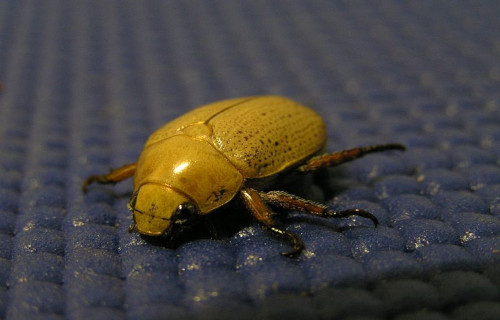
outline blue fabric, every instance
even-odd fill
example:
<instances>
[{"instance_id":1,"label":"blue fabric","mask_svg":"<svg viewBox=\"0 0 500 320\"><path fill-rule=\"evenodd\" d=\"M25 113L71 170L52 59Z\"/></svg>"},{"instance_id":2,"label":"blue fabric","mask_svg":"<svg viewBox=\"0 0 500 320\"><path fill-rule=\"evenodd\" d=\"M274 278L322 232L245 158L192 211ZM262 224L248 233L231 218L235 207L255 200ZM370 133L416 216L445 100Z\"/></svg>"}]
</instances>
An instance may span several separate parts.
<instances>
[{"instance_id":1,"label":"blue fabric","mask_svg":"<svg viewBox=\"0 0 500 320\"><path fill-rule=\"evenodd\" d=\"M412 319L495 319L500 313L500 72L500 3L495 1L468 2L370 1L55 1L4 1L0 3L0 242L0 318L13 319L256 319L275 318L342 319L350 317ZM409 151L374 154L309 178L294 187L310 198L327 203L334 209L363 208L377 216L381 224L375 229L368 219L356 218L327 220L294 213L282 219L285 228L302 236L307 250L295 261L278 254L290 248L288 243L274 237L250 219L245 210L235 204L212 218L225 232L216 240L198 230L173 246L147 241L126 231L132 219L126 207L131 190L131 180L113 186L92 186L85 197L80 189L83 178L136 160L147 137L155 128L197 106L226 98L262 94L285 95L313 108L324 117L329 133L329 151L374 143L403 142Z\"/></svg>"}]
</instances>

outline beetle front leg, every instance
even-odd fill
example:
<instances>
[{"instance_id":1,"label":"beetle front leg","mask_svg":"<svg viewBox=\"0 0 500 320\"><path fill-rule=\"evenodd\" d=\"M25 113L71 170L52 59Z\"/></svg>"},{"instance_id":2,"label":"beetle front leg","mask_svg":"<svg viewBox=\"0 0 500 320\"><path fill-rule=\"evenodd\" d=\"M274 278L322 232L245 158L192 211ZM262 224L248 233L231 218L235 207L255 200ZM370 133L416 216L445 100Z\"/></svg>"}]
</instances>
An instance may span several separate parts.
<instances>
[{"instance_id":1,"label":"beetle front leg","mask_svg":"<svg viewBox=\"0 0 500 320\"><path fill-rule=\"evenodd\" d=\"M273 213L266 205L260 197L260 193L255 190L250 188L246 188L241 190L240 194L246 206L250 211L257 221L258 221L265 226L272 232L276 235L284 238L288 238L291 242L293 246L293 250L288 252L280 253L284 256L291 257L295 257L299 255L303 249L304 245L300 237L296 234L292 232L285 230L280 229L275 227L272 218Z\"/></svg>"},{"instance_id":2,"label":"beetle front leg","mask_svg":"<svg viewBox=\"0 0 500 320\"><path fill-rule=\"evenodd\" d=\"M340 211L329 210L326 205L309 200L281 191L272 191L268 192L257 192L262 200L273 205L281 207L290 210L295 210L321 217L329 217L342 218L350 216L359 216L370 219L377 227L378 223L378 219L370 212L360 209L351 209Z\"/></svg>"},{"instance_id":3,"label":"beetle front leg","mask_svg":"<svg viewBox=\"0 0 500 320\"><path fill-rule=\"evenodd\" d=\"M404 145L396 143L389 143L391 144L374 145L355 148L316 156L308 160L305 164L298 167L297 170L302 173L308 173L324 167L331 167L339 165L362 157L367 154L389 150L398 150L403 151L407 149Z\"/></svg>"},{"instance_id":4,"label":"beetle front leg","mask_svg":"<svg viewBox=\"0 0 500 320\"><path fill-rule=\"evenodd\" d=\"M118 182L122 181L131 177L135 174L136 168L136 163L131 163L133 164L128 164L124 165L119 168L115 169L111 169L108 174L98 175L92 175L85 179L82 185L82 192L85 194L89 185L93 183L104 184L114 184Z\"/></svg>"}]
</instances>

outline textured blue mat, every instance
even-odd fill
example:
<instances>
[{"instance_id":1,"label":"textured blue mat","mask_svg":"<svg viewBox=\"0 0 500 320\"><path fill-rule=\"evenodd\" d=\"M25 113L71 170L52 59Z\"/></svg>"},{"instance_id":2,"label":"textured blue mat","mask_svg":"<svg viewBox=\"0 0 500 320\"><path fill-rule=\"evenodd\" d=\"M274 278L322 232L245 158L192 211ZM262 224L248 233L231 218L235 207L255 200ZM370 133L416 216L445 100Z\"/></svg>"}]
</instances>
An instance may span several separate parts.
<instances>
[{"instance_id":1,"label":"textured blue mat","mask_svg":"<svg viewBox=\"0 0 500 320\"><path fill-rule=\"evenodd\" d=\"M273 318L344 319L350 317L368 319L495 319L500 313L500 39L500 2L421 1L96 1L55 1L0 1L0 199L0 318L13 319L258 319ZM131 190L131 180L112 187L95 185L85 197L79 189L83 178L136 160L147 137L157 127L196 106L221 99L256 94L286 95L317 110L327 121L330 150L374 143L401 142L410 147L406 153L390 152L366 157L310 179L312 187L303 192L336 208L359 207L373 212L382 223L377 229L363 219L328 220L316 219L295 213L283 219L285 227L302 235L307 249L296 261L279 255L289 244L273 237L252 221L238 221L246 212L236 206L218 218L227 227L238 226L219 239L196 235L172 247L150 242L126 231L132 219L126 207Z\"/></svg>"}]
</instances>

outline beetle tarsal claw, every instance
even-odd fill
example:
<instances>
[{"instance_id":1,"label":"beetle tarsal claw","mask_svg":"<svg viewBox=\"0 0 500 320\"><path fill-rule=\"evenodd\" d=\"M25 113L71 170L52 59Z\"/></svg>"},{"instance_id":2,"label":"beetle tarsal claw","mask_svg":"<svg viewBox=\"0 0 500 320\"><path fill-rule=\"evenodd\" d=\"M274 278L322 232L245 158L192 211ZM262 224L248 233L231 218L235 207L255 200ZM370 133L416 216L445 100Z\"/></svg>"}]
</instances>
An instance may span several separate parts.
<instances>
[{"instance_id":1,"label":"beetle tarsal claw","mask_svg":"<svg viewBox=\"0 0 500 320\"><path fill-rule=\"evenodd\" d=\"M343 218L351 216L358 216L370 219L375 224L373 225L378 226L379 222L376 216L372 214L372 213L362 209L354 208L356 209L351 209L340 211L329 210L325 211L324 215L328 217L334 217Z\"/></svg>"},{"instance_id":2,"label":"beetle tarsal claw","mask_svg":"<svg viewBox=\"0 0 500 320\"><path fill-rule=\"evenodd\" d=\"M268 227L272 232L279 236L284 238L288 238L291 242L293 247L293 250L285 252L283 252L280 254L286 257L297 257L302 251L304 247L304 245L302 239L296 234L292 232L284 230L279 229L271 226L272 227Z\"/></svg>"},{"instance_id":3,"label":"beetle tarsal claw","mask_svg":"<svg viewBox=\"0 0 500 320\"><path fill-rule=\"evenodd\" d=\"M303 247L299 248L294 248L292 251L282 252L280 254L285 257L290 258L297 258L299 256L303 249Z\"/></svg>"}]
</instances>

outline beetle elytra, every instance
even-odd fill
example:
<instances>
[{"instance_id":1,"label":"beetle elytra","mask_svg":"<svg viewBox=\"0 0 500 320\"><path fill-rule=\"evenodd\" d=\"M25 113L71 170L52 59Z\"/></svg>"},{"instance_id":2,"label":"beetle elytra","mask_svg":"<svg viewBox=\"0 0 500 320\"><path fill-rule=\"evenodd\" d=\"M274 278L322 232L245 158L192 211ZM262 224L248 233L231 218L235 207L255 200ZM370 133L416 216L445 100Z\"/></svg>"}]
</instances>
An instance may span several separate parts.
<instances>
[{"instance_id":1,"label":"beetle elytra","mask_svg":"<svg viewBox=\"0 0 500 320\"><path fill-rule=\"evenodd\" d=\"M394 143L361 147L332 153L320 154L326 143L326 132L323 120L316 112L287 98L275 96L257 96L220 101L197 108L164 125L149 137L136 163L128 164L101 175L92 175L85 180L82 186L83 192L92 183L113 184L134 176L134 189L129 205L133 215L133 222L130 229L149 236L170 236L174 228L183 228L191 219L207 214L231 201L238 194L254 218L274 234L289 239L294 249L281 254L287 256L297 256L305 246L299 236L292 232L278 228L273 219L274 214L269 205L319 216L340 218L355 215L371 219L377 225L378 219L369 212L359 209L332 211L327 206L281 191L262 191L269 189L276 180L286 174L300 174L312 172L320 168L336 166L374 152L389 150L406 150L402 144Z\"/></svg>"}]
</instances>

